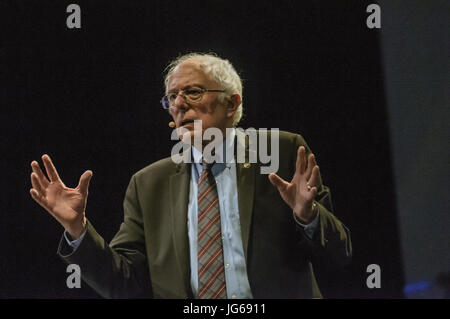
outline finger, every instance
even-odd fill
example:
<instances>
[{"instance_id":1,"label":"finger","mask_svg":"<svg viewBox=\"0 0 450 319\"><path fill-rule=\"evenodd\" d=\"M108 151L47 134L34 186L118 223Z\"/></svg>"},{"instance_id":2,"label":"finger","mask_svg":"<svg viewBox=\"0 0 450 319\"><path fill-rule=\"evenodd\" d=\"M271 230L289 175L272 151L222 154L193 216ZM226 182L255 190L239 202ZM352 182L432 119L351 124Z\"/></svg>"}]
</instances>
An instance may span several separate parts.
<instances>
[{"instance_id":1,"label":"finger","mask_svg":"<svg viewBox=\"0 0 450 319\"><path fill-rule=\"evenodd\" d=\"M93 175L93 172L89 170L85 172L84 172L80 178L78 186L77 186L82 194L86 197L88 193L88 189L90 181Z\"/></svg>"},{"instance_id":2,"label":"finger","mask_svg":"<svg viewBox=\"0 0 450 319\"><path fill-rule=\"evenodd\" d=\"M310 195L312 200L316 197L318 191L317 187L312 187L310 191Z\"/></svg>"},{"instance_id":3,"label":"finger","mask_svg":"<svg viewBox=\"0 0 450 319\"><path fill-rule=\"evenodd\" d=\"M318 191L317 187L311 187L309 191L304 194L304 198L307 203L312 202L315 198L318 192Z\"/></svg>"},{"instance_id":4,"label":"finger","mask_svg":"<svg viewBox=\"0 0 450 319\"><path fill-rule=\"evenodd\" d=\"M315 165L312 171L311 177L308 181L308 185L313 188L313 187L317 187L321 184L320 171L319 166Z\"/></svg>"},{"instance_id":5,"label":"finger","mask_svg":"<svg viewBox=\"0 0 450 319\"><path fill-rule=\"evenodd\" d=\"M303 174L304 171L306 166L305 150L304 146L300 146L298 149L297 155L296 168L296 172L300 174Z\"/></svg>"},{"instance_id":6,"label":"finger","mask_svg":"<svg viewBox=\"0 0 450 319\"><path fill-rule=\"evenodd\" d=\"M316 187L312 187L311 192L315 198L315 196L316 196L318 192L318 188Z\"/></svg>"},{"instance_id":7,"label":"finger","mask_svg":"<svg viewBox=\"0 0 450 319\"><path fill-rule=\"evenodd\" d=\"M36 173L39 180L42 186L45 188L48 186L49 182L47 178L43 173L37 161L32 161L31 166L34 173Z\"/></svg>"},{"instance_id":8,"label":"finger","mask_svg":"<svg viewBox=\"0 0 450 319\"><path fill-rule=\"evenodd\" d=\"M31 188L30 190L30 194L33 198L34 199L36 200L40 197L39 194L35 189Z\"/></svg>"},{"instance_id":9,"label":"finger","mask_svg":"<svg viewBox=\"0 0 450 319\"><path fill-rule=\"evenodd\" d=\"M303 146L300 146L297 150L296 165L296 171L300 172L301 165L300 154L300 148Z\"/></svg>"},{"instance_id":10,"label":"finger","mask_svg":"<svg viewBox=\"0 0 450 319\"><path fill-rule=\"evenodd\" d=\"M280 177L276 174L272 173L268 176L270 181L280 192L284 191L289 184L289 183L285 181Z\"/></svg>"},{"instance_id":11,"label":"finger","mask_svg":"<svg viewBox=\"0 0 450 319\"><path fill-rule=\"evenodd\" d=\"M60 179L55 167L52 162L50 158L47 154L46 154L42 156L42 158L47 174L51 182L54 182L60 180Z\"/></svg>"},{"instance_id":12,"label":"finger","mask_svg":"<svg viewBox=\"0 0 450 319\"><path fill-rule=\"evenodd\" d=\"M46 202L45 200L34 188L30 189L30 194L35 201L40 205L45 208L46 206Z\"/></svg>"},{"instance_id":13,"label":"finger","mask_svg":"<svg viewBox=\"0 0 450 319\"><path fill-rule=\"evenodd\" d=\"M32 172L31 175L31 182L34 189L40 194L44 194L44 190L42 186L36 173L34 172Z\"/></svg>"},{"instance_id":14,"label":"finger","mask_svg":"<svg viewBox=\"0 0 450 319\"><path fill-rule=\"evenodd\" d=\"M305 173L306 180L308 180L312 177L311 176L313 169L316 164L315 160L315 156L314 154L310 154L308 157L308 165L306 171L306 175Z\"/></svg>"}]
</instances>

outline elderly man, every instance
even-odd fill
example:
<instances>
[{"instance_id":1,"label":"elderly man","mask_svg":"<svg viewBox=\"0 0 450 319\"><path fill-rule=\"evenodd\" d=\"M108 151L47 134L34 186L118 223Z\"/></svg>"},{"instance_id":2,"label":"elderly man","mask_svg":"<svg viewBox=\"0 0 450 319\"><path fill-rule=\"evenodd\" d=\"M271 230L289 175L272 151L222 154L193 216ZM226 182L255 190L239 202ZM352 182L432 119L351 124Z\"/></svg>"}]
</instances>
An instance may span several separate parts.
<instances>
[{"instance_id":1,"label":"elderly man","mask_svg":"<svg viewBox=\"0 0 450 319\"><path fill-rule=\"evenodd\" d=\"M332 213L329 189L323 183L314 156L301 136L281 131L276 137L269 134L269 138L279 138L279 170L267 176L259 172L260 163L239 163L233 158L220 158L212 163L206 163L201 150L211 141L203 140L200 148L193 146L189 148L192 163L175 163L171 157L158 161L139 171L131 179L124 200L124 220L109 246L85 216L89 183L93 172L87 171L82 175L76 188L68 188L62 182L49 156L42 156L48 179L36 161L32 162L30 195L66 229L57 252L66 262L80 265L84 280L104 297L205 298L320 298L321 294L314 277L313 264L324 263L342 266L351 259L351 245L349 231ZM163 107L169 111L181 140L191 140L209 128L218 128L224 135L220 147L228 153L240 144L248 155L249 149L248 140L242 131L234 129L242 116L242 87L241 80L230 62L211 54L189 54L178 58L169 65L165 81L166 95L162 100ZM194 121L201 121L202 131L195 130Z\"/></svg>"}]
</instances>

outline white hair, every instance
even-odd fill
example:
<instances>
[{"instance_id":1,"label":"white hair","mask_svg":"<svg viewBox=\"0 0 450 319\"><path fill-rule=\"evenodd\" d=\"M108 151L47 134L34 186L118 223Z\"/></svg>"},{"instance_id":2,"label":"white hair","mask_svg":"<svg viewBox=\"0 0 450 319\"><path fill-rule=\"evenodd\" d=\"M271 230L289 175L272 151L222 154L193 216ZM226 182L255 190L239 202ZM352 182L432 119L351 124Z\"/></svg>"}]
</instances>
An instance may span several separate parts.
<instances>
[{"instance_id":1,"label":"white hair","mask_svg":"<svg viewBox=\"0 0 450 319\"><path fill-rule=\"evenodd\" d=\"M220 58L214 53L190 53L178 57L169 63L165 70L167 71L164 81L167 94L169 81L177 66L186 61L191 60L198 61L200 67L205 73L208 76L220 86L225 92L220 94L219 98L222 103L233 94L239 94L241 97L241 102L236 111L233 118L233 125L235 128L243 116L242 93L242 81L232 64L228 60Z\"/></svg>"}]
</instances>

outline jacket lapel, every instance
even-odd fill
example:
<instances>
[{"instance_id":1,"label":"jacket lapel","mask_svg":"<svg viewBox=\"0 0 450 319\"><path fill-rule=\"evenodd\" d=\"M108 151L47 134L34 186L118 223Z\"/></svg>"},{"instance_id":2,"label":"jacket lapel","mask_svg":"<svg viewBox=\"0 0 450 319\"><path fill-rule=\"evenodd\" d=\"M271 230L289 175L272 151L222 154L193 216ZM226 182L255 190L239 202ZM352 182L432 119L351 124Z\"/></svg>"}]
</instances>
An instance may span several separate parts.
<instances>
[{"instance_id":1,"label":"jacket lapel","mask_svg":"<svg viewBox=\"0 0 450 319\"><path fill-rule=\"evenodd\" d=\"M170 180L169 185L170 193L172 229L172 237L175 250L175 257L178 264L180 279L172 282L179 282L179 286L178 288L180 296L187 297L191 294L190 279L190 271L189 242L187 230L187 218L189 195L190 169L190 165L185 163L181 163L177 165L177 171L174 175L170 176Z\"/></svg>"},{"instance_id":2,"label":"jacket lapel","mask_svg":"<svg viewBox=\"0 0 450 319\"><path fill-rule=\"evenodd\" d=\"M241 231L243 247L246 260L248 262L248 245L250 234L254 200L255 177L256 163L249 163L248 159L252 158L250 155L248 137L240 130L236 128L236 135L237 151L241 146L241 149L245 149L245 163L237 163L236 167L238 195L238 204L239 210Z\"/></svg>"}]
</instances>

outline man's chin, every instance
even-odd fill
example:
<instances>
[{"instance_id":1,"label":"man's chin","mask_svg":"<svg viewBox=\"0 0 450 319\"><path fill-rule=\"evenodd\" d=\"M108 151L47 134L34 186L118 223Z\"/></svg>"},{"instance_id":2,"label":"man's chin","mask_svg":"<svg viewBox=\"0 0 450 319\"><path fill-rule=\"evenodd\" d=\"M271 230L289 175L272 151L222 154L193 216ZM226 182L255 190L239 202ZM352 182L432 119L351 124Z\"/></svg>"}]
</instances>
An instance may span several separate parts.
<instances>
[{"instance_id":1,"label":"man's chin","mask_svg":"<svg viewBox=\"0 0 450 319\"><path fill-rule=\"evenodd\" d=\"M182 128L185 129L180 132L179 133L179 137L183 142L187 144L192 145L194 144L194 139L196 135L201 142L202 137L202 133L200 132L195 132L193 128L192 129L184 127Z\"/></svg>"}]
</instances>

